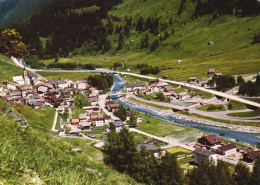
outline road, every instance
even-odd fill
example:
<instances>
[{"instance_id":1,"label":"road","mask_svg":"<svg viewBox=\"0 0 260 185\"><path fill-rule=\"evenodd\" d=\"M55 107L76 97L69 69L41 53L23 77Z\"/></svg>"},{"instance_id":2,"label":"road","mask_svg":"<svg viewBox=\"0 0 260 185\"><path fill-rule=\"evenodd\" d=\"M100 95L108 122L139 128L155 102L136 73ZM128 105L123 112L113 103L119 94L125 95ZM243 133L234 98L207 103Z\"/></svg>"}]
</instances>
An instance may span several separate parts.
<instances>
[{"instance_id":1,"label":"road","mask_svg":"<svg viewBox=\"0 0 260 185\"><path fill-rule=\"evenodd\" d=\"M222 97L229 99L231 99L245 104L260 108L260 104L252 101L247 100L231 94L228 94L221 92L213 90L187 83L183 82L178 82L176 81L163 79L159 78L161 81L165 82L179 85L195 89L199 90L216 95ZM154 77L153 77L137 74L133 73L125 72L114 71L106 69L98 69L96 70L88 70L84 71L76 70L52 70L52 72L96 72L113 73L133 76L141 78L152 79L156 78ZM16 58L12 57L12 59L16 65L22 68L24 68L24 67L21 63L20 64ZM28 68L27 67L25 68L29 71L35 72L40 71L49 71L47 70L40 70Z\"/></svg>"},{"instance_id":2,"label":"road","mask_svg":"<svg viewBox=\"0 0 260 185\"><path fill-rule=\"evenodd\" d=\"M59 131L55 129L56 127L57 120L58 116L58 112L56 111L55 111L54 120L53 121L53 125L51 131L56 132L57 132Z\"/></svg>"},{"instance_id":3,"label":"road","mask_svg":"<svg viewBox=\"0 0 260 185\"><path fill-rule=\"evenodd\" d=\"M112 119L114 120L118 120L120 119L113 114L113 113L108 111L105 107L106 97L107 99L108 94L104 94L106 95L100 95L99 98L99 104L101 109L102 107L102 109L106 115L111 116Z\"/></svg>"}]
</instances>

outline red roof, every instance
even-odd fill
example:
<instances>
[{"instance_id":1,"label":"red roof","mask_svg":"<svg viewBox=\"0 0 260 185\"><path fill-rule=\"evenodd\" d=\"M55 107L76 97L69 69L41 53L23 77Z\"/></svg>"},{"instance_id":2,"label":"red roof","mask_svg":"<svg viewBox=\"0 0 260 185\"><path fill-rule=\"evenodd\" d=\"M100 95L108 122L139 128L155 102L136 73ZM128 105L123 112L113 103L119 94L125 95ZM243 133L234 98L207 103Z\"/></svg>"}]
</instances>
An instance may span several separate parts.
<instances>
[{"instance_id":1,"label":"red roof","mask_svg":"<svg viewBox=\"0 0 260 185\"><path fill-rule=\"evenodd\" d=\"M102 115L92 115L91 118L91 120L95 120L104 119L104 116Z\"/></svg>"},{"instance_id":2,"label":"red roof","mask_svg":"<svg viewBox=\"0 0 260 185\"><path fill-rule=\"evenodd\" d=\"M217 135L213 134L212 135L206 136L205 137L208 141L210 143L213 145L218 143L222 141L221 138L220 139Z\"/></svg>"},{"instance_id":3,"label":"red roof","mask_svg":"<svg viewBox=\"0 0 260 185\"><path fill-rule=\"evenodd\" d=\"M79 119L72 119L71 123L74 124L75 124L79 123Z\"/></svg>"}]
</instances>

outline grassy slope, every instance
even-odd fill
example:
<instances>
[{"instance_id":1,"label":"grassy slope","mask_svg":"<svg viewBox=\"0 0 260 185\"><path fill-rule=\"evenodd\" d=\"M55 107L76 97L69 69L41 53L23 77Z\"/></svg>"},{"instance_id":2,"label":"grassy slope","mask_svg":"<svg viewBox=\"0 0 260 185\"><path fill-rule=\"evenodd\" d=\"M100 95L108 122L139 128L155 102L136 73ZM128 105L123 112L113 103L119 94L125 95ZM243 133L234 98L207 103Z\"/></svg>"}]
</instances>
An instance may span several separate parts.
<instances>
[{"instance_id":1,"label":"grassy slope","mask_svg":"<svg viewBox=\"0 0 260 185\"><path fill-rule=\"evenodd\" d=\"M102 152L92 147L90 141L81 139L61 138L49 133L48 131L52 122L53 110L48 109L40 112L23 105L12 104L12 106L26 118L32 128L22 128L16 121L6 117L0 112L0 132L1 136L0 145L1 145L0 152L0 180L5 182L8 184L29 184L34 183L39 184L43 183L52 184L125 184L136 184L130 177L118 173L103 163L102 159L103 157ZM81 153L72 153L70 149L78 147L82 149ZM0 103L4 103L2 99Z\"/></svg>"},{"instance_id":2,"label":"grassy slope","mask_svg":"<svg viewBox=\"0 0 260 185\"><path fill-rule=\"evenodd\" d=\"M123 4L119 5L108 14L119 16L122 22L114 22L114 29L118 24L125 25L124 19L125 15L132 16L136 23L139 16L146 18L149 16L155 16L160 17L161 22L168 22L171 17L174 19L174 24L166 29L170 34L169 38L162 42L157 50L151 54L147 54L147 50L143 50L139 49L139 42L145 33L139 33L132 29L130 37L124 39L125 47L116 53L118 34L109 36L112 46L112 50L104 55L90 56L81 56L70 59L61 59L61 61L67 61L83 63L91 63L100 64L106 67L112 66L113 62L121 62L125 58L129 60L123 63L130 67L142 63L160 66L162 70L157 76L169 75L170 79L181 80L186 80L191 76L204 77L208 77L207 72L209 68L215 68L217 72L221 72L224 74L233 74L254 73L259 71L260 65L260 60L258 52L260 49L260 44L252 45L253 36L260 31L260 16L253 17L239 18L232 16L222 16L218 18L209 25L210 15L206 15L190 22L190 20L195 4L189 0L186 1L186 8L180 17L176 16L181 0L169 1L159 1L154 0L140 1L125 0ZM149 33L150 43L157 37ZM208 41L213 41L214 45L208 47ZM182 64L177 65L178 58L183 60ZM175 34L171 34L171 28L175 28ZM104 60L104 56L109 56L110 60ZM139 72L138 69L131 69L132 72ZM134 44L130 46L130 40L134 40ZM162 37L165 31L159 31ZM119 57L116 55L120 52L123 56ZM179 37L183 32L185 37ZM249 26L254 28L248 31ZM186 26L182 22L187 22ZM178 48L174 47L178 43ZM168 9L172 12L167 13ZM107 22L104 19L104 24Z\"/></svg>"},{"instance_id":3,"label":"grassy slope","mask_svg":"<svg viewBox=\"0 0 260 185\"><path fill-rule=\"evenodd\" d=\"M81 80L87 78L88 76L98 74L96 73L79 72L54 72L48 71L50 72L44 71L46 72L37 72L41 75L48 79L70 79L74 81Z\"/></svg>"},{"instance_id":4,"label":"grassy slope","mask_svg":"<svg viewBox=\"0 0 260 185\"><path fill-rule=\"evenodd\" d=\"M14 65L12 61L8 58L2 55L0 55L0 82L4 81L5 80L11 81L13 76L22 75L23 73L22 69Z\"/></svg>"}]
</instances>

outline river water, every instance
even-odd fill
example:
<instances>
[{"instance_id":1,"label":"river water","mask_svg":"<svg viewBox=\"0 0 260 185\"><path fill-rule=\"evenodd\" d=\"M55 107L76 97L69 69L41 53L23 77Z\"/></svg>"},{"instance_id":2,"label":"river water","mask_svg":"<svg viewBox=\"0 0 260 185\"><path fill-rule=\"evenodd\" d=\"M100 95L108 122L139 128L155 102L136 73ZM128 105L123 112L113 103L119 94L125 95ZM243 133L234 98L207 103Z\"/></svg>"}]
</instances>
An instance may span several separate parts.
<instances>
[{"instance_id":1,"label":"river water","mask_svg":"<svg viewBox=\"0 0 260 185\"><path fill-rule=\"evenodd\" d=\"M174 118L167 116L160 115L152 111L137 107L134 106L119 100L117 96L112 96L111 99L115 101L117 101L122 104L126 107L130 107L131 109L136 110L145 114L146 113L161 119L169 121L175 123L195 128L206 131L212 133L218 134L223 133L225 133L225 137L234 140L238 140L249 144L256 145L258 141L259 143L260 141L260 134L249 133L243 132L233 131L229 129L216 127L193 122ZM115 84L113 90L112 88L112 93L117 93L121 91L125 86L125 83L116 75L114 75L114 80Z\"/></svg>"}]
</instances>

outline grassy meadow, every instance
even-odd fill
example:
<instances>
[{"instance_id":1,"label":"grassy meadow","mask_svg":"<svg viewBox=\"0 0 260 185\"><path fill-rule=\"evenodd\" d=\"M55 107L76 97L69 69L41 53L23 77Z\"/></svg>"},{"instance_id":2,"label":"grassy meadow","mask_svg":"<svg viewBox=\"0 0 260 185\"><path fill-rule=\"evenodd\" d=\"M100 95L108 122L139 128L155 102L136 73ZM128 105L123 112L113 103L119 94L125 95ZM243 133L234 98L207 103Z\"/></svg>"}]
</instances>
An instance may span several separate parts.
<instances>
[{"instance_id":1,"label":"grassy meadow","mask_svg":"<svg viewBox=\"0 0 260 185\"><path fill-rule=\"evenodd\" d=\"M70 79L74 81L80 80L88 78L88 76L94 75L98 73L81 72L55 72L49 71L45 71L43 72L38 72L39 74L48 79Z\"/></svg>"},{"instance_id":2,"label":"grassy meadow","mask_svg":"<svg viewBox=\"0 0 260 185\"><path fill-rule=\"evenodd\" d=\"M5 81L5 80L12 81L12 77L15 76L21 75L23 74L23 70L20 68L16 66L15 65L12 60L0 54L0 82Z\"/></svg>"}]
</instances>

